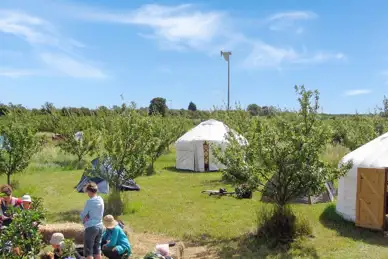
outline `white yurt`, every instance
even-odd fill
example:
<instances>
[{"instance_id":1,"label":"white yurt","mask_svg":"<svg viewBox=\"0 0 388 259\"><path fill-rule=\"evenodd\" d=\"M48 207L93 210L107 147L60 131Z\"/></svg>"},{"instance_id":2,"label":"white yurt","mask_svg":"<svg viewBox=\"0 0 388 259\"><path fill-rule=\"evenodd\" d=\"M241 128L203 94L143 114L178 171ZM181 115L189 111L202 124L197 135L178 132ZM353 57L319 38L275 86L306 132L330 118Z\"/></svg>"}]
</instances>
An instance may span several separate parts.
<instances>
[{"instance_id":1,"label":"white yurt","mask_svg":"<svg viewBox=\"0 0 388 259\"><path fill-rule=\"evenodd\" d=\"M227 138L227 133L231 131L235 134L237 138L241 140L241 145L247 143L246 139L242 136L229 129L229 127L223 123L212 118L211 120L205 121L201 123L186 133L177 140L175 144L176 152L176 168L182 170L187 170L200 172L209 171L216 171L225 167L214 159L210 148L212 144L217 144L222 146L220 147L226 147L228 143Z\"/></svg>"},{"instance_id":2,"label":"white yurt","mask_svg":"<svg viewBox=\"0 0 388 259\"><path fill-rule=\"evenodd\" d=\"M344 177L340 178L338 184L338 195L336 209L337 213L343 216L347 220L355 222L356 220L357 193L358 177L358 169L361 168L372 168L370 169L384 168L388 167L388 133L386 133L344 156L339 165L351 161L353 162L353 166Z\"/></svg>"}]
</instances>

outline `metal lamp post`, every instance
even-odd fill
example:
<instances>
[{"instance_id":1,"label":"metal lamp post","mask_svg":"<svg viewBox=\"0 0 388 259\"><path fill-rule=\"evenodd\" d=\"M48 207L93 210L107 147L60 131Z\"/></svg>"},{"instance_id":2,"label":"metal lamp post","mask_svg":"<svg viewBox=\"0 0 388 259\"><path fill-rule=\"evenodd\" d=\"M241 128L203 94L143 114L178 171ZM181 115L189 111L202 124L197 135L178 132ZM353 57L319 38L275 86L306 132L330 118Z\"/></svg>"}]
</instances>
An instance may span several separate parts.
<instances>
[{"instance_id":1,"label":"metal lamp post","mask_svg":"<svg viewBox=\"0 0 388 259\"><path fill-rule=\"evenodd\" d=\"M230 55L232 55L232 52L227 52L221 51L221 56L223 56L225 60L226 62L227 60L228 66L228 93L227 110L231 109L230 108Z\"/></svg>"}]
</instances>

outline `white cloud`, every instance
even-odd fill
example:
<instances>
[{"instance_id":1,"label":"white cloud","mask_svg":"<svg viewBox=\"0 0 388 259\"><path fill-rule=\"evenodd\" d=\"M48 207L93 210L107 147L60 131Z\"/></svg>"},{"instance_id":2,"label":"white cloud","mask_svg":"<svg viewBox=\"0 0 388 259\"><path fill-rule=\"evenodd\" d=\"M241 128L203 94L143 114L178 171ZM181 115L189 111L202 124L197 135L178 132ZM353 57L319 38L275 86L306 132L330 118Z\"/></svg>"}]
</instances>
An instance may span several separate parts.
<instances>
[{"instance_id":1,"label":"white cloud","mask_svg":"<svg viewBox=\"0 0 388 259\"><path fill-rule=\"evenodd\" d=\"M349 90L345 92L345 95L350 96L358 95L362 95L371 93L371 90L367 89L357 89L353 90Z\"/></svg>"},{"instance_id":2,"label":"white cloud","mask_svg":"<svg viewBox=\"0 0 388 259\"><path fill-rule=\"evenodd\" d=\"M293 61L295 63L303 63L307 64L318 63L322 63L331 60L345 60L346 58L344 54L339 52L340 53L331 53L323 52L319 52L309 57L301 57L301 56Z\"/></svg>"},{"instance_id":3,"label":"white cloud","mask_svg":"<svg viewBox=\"0 0 388 259\"><path fill-rule=\"evenodd\" d=\"M101 70L95 67L84 62L78 61L68 56L49 53L43 53L41 56L42 61L47 65L53 69L63 74L76 78L96 78L98 79L107 77L105 73Z\"/></svg>"},{"instance_id":4,"label":"white cloud","mask_svg":"<svg viewBox=\"0 0 388 259\"><path fill-rule=\"evenodd\" d=\"M152 29L152 35L144 34L149 37L158 40L162 45L180 49L185 48L202 49L206 49L208 45L223 36L224 21L225 15L223 12L213 11L200 11L196 9L192 5L186 4L175 6L165 6L154 4L148 4L129 12L92 11L80 14L80 17L85 19L135 25L147 27Z\"/></svg>"},{"instance_id":5,"label":"white cloud","mask_svg":"<svg viewBox=\"0 0 388 259\"><path fill-rule=\"evenodd\" d=\"M306 11L292 11L288 12L285 12L277 13L268 17L268 21L287 20L293 20L291 21L300 20L307 20L312 19L318 17L314 12Z\"/></svg>"},{"instance_id":6,"label":"white cloud","mask_svg":"<svg viewBox=\"0 0 388 259\"><path fill-rule=\"evenodd\" d=\"M273 46L267 44L263 42L258 42L253 45L253 50L250 55L246 58L244 62L244 66L249 67L277 67L281 64L285 62L289 62L298 58L298 54L291 48L286 49L284 48L277 48Z\"/></svg>"},{"instance_id":7,"label":"white cloud","mask_svg":"<svg viewBox=\"0 0 388 259\"><path fill-rule=\"evenodd\" d=\"M344 60L346 56L342 53L335 53L335 54L323 52L319 52L313 55L310 55L304 52L299 52L290 47L288 48L283 48L270 45L263 42L256 42L253 47L253 50L243 63L244 67L251 68L273 68L280 69L282 65L287 64L317 64L326 62L332 60Z\"/></svg>"},{"instance_id":8,"label":"white cloud","mask_svg":"<svg viewBox=\"0 0 388 259\"><path fill-rule=\"evenodd\" d=\"M55 27L49 22L38 17L32 16L24 12L16 10L0 10L0 32L13 35L18 37L26 41L31 44L36 45L43 45L52 46L60 49L66 51L70 51L76 47L83 47L83 44L73 39L64 37L58 33Z\"/></svg>"},{"instance_id":9,"label":"white cloud","mask_svg":"<svg viewBox=\"0 0 388 259\"><path fill-rule=\"evenodd\" d=\"M31 70L25 69L16 69L0 68L0 77L18 78L23 77L35 75L39 75L38 71Z\"/></svg>"},{"instance_id":10,"label":"white cloud","mask_svg":"<svg viewBox=\"0 0 388 259\"><path fill-rule=\"evenodd\" d=\"M269 29L274 31L278 31L286 29L290 27L294 26L297 21L309 20L317 18L319 16L315 13L310 11L293 11L289 12L283 12L274 14L267 18L266 21L269 25ZM300 34L305 30L301 27L300 27L296 29L296 34Z\"/></svg>"},{"instance_id":11,"label":"white cloud","mask_svg":"<svg viewBox=\"0 0 388 259\"><path fill-rule=\"evenodd\" d=\"M19 38L29 43L42 59L44 63L48 64L47 70L55 70L71 77L84 78L105 78L106 76L104 72L85 61L80 59L77 60L72 57L77 56L81 56L75 52L86 46L74 39L61 35L52 23L43 19L18 10L8 10L0 9L0 33L10 34ZM38 75L31 70L17 69L15 70L8 70L0 71L0 76L6 76L14 78L25 76ZM13 51L3 50L5 56ZM51 52L49 55L47 51Z\"/></svg>"}]
</instances>

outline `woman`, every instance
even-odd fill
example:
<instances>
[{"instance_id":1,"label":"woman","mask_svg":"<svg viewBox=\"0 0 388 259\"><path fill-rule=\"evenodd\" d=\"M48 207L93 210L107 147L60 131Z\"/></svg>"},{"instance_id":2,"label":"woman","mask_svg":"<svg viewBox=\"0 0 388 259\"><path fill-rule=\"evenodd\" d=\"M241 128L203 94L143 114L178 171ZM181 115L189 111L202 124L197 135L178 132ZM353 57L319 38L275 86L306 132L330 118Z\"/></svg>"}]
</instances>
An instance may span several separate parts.
<instances>
[{"instance_id":1,"label":"woman","mask_svg":"<svg viewBox=\"0 0 388 259\"><path fill-rule=\"evenodd\" d=\"M88 259L101 259L101 242L103 227L102 219L104 211L104 203L103 199L99 196L97 194L98 189L96 184L93 181L85 186L85 191L88 195L90 199L86 203L84 209L81 213L80 216L85 228L84 237L84 256Z\"/></svg>"},{"instance_id":2,"label":"woman","mask_svg":"<svg viewBox=\"0 0 388 259\"><path fill-rule=\"evenodd\" d=\"M126 258L131 255L131 247L128 239L122 228L119 225L112 215L106 215L103 222L106 229L104 233L102 238L103 242L103 246L102 250L104 255L110 259L115 259Z\"/></svg>"},{"instance_id":3,"label":"woman","mask_svg":"<svg viewBox=\"0 0 388 259\"><path fill-rule=\"evenodd\" d=\"M12 196L12 187L8 185L4 185L0 188L0 192L2 195L1 203L0 216L0 221L2 222L2 226L6 227L10 225L12 221L12 215L10 215L7 211L9 207L17 207L21 205L22 203L21 199L16 198Z\"/></svg>"}]
</instances>

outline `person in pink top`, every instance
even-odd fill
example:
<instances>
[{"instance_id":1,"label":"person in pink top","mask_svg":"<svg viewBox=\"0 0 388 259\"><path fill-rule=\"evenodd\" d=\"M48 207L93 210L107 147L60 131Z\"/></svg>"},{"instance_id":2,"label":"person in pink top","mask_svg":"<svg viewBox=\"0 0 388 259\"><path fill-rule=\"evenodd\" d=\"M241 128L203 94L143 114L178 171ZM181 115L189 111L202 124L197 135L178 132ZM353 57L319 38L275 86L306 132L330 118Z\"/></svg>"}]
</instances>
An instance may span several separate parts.
<instances>
[{"instance_id":1,"label":"person in pink top","mask_svg":"<svg viewBox=\"0 0 388 259\"><path fill-rule=\"evenodd\" d=\"M7 211L9 207L18 207L22 205L22 200L18 198L12 196L12 187L8 185L4 185L0 187L0 192L2 196L1 198L0 219L2 226L9 226L9 225L12 221L12 215L10 215Z\"/></svg>"}]
</instances>

